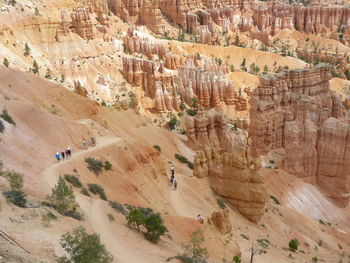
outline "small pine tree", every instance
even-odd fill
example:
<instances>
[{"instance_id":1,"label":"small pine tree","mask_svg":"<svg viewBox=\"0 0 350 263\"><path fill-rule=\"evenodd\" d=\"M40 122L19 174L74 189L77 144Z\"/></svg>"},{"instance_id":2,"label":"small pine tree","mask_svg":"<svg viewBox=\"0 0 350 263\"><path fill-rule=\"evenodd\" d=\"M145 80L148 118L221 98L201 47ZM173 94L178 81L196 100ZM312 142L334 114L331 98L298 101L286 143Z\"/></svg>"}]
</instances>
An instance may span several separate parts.
<instances>
[{"instance_id":1,"label":"small pine tree","mask_svg":"<svg viewBox=\"0 0 350 263\"><path fill-rule=\"evenodd\" d=\"M73 233L67 233L62 235L60 244L67 253L68 255L68 259L65 255L58 260L59 263L110 263L114 260L110 253L106 250L105 245L101 243L99 235L95 233L93 234L88 234L83 226L81 226L73 230Z\"/></svg>"},{"instance_id":2,"label":"small pine tree","mask_svg":"<svg viewBox=\"0 0 350 263\"><path fill-rule=\"evenodd\" d=\"M145 235L147 239L154 243L157 243L159 240L161 235L163 235L168 231L166 227L164 226L162 218L157 214L152 214L148 216L147 216L144 224L147 230L146 234Z\"/></svg>"},{"instance_id":3,"label":"small pine tree","mask_svg":"<svg viewBox=\"0 0 350 263\"><path fill-rule=\"evenodd\" d=\"M190 243L188 244L182 244L183 250L184 250L184 254L182 254L186 257L188 257L194 261L192 262L202 262L206 260L209 256L208 254L208 250L206 248L202 248L201 246L205 239L204 234L202 230L198 228L197 230L190 234Z\"/></svg>"},{"instance_id":4,"label":"small pine tree","mask_svg":"<svg viewBox=\"0 0 350 263\"><path fill-rule=\"evenodd\" d=\"M299 243L297 239L295 238L291 240L290 239L289 245L289 249L294 252L298 250L298 247Z\"/></svg>"},{"instance_id":5,"label":"small pine tree","mask_svg":"<svg viewBox=\"0 0 350 263\"><path fill-rule=\"evenodd\" d=\"M65 82L65 77L62 73L60 82L63 83Z\"/></svg>"},{"instance_id":6,"label":"small pine tree","mask_svg":"<svg viewBox=\"0 0 350 263\"><path fill-rule=\"evenodd\" d=\"M52 75L51 77L51 72L49 68L48 67L45 75L45 78L50 79L51 79Z\"/></svg>"},{"instance_id":7,"label":"small pine tree","mask_svg":"<svg viewBox=\"0 0 350 263\"><path fill-rule=\"evenodd\" d=\"M4 58L3 61L3 65L7 67L9 67L9 62L7 58Z\"/></svg>"},{"instance_id":8,"label":"small pine tree","mask_svg":"<svg viewBox=\"0 0 350 263\"><path fill-rule=\"evenodd\" d=\"M38 15L36 16L40 15L40 13L37 7L35 9L35 15Z\"/></svg>"},{"instance_id":9,"label":"small pine tree","mask_svg":"<svg viewBox=\"0 0 350 263\"><path fill-rule=\"evenodd\" d=\"M25 56L29 56L30 54L31 49L30 48L27 42L25 45L25 49L24 47L25 51L24 54Z\"/></svg>"},{"instance_id":10,"label":"small pine tree","mask_svg":"<svg viewBox=\"0 0 350 263\"><path fill-rule=\"evenodd\" d=\"M126 217L128 226L129 225L136 225L138 231L140 231L140 226L144 224L146 220L145 214L139 209L132 209Z\"/></svg>"},{"instance_id":11,"label":"small pine tree","mask_svg":"<svg viewBox=\"0 0 350 263\"><path fill-rule=\"evenodd\" d=\"M37 75L39 72L39 67L36 61L37 60L34 60L33 65L32 72Z\"/></svg>"},{"instance_id":12,"label":"small pine tree","mask_svg":"<svg viewBox=\"0 0 350 263\"><path fill-rule=\"evenodd\" d=\"M71 210L75 210L76 206L75 196L72 189L66 182L61 175L58 180L58 182L52 190L52 194L48 198L51 204L59 213L64 215L66 213Z\"/></svg>"}]
</instances>

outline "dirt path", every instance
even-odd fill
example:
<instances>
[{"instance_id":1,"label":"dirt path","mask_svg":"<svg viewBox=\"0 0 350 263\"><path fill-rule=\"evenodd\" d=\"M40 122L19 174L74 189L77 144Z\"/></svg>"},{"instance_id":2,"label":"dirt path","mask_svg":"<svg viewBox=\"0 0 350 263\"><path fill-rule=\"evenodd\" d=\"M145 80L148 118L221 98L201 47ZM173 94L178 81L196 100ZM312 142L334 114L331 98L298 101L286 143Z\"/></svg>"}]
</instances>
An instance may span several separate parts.
<instances>
[{"instance_id":1,"label":"dirt path","mask_svg":"<svg viewBox=\"0 0 350 263\"><path fill-rule=\"evenodd\" d=\"M128 234L128 229L119 224L113 224L113 229L111 229L106 213L103 208L104 208L107 202L100 200L87 197L79 193L76 193L76 199L80 207L84 214L85 222L89 224L95 232L99 234L103 243L105 244L108 250L114 257L114 262L122 263L123 262L143 262L142 254L136 253L131 253L130 249L124 239ZM41 173L42 178L47 184L48 192L57 182L58 174L57 169L66 165L72 161L83 157L102 148L110 146L121 141L121 138L115 137L97 137L97 147L91 147L86 150L81 150L73 153L71 158L51 165Z\"/></svg>"},{"instance_id":2,"label":"dirt path","mask_svg":"<svg viewBox=\"0 0 350 263\"><path fill-rule=\"evenodd\" d=\"M92 152L119 142L122 138L114 137L98 137L100 138L96 138L97 144L97 146L88 148L87 150L82 150L74 152L74 148L73 151L71 159L67 159L58 163L57 162L46 168L40 175L43 180L41 180L47 183L47 189L51 189L55 185L57 181L57 177L55 173L56 169L69 163L74 160L91 153ZM53 161L54 159L54 152L53 154Z\"/></svg>"}]
</instances>

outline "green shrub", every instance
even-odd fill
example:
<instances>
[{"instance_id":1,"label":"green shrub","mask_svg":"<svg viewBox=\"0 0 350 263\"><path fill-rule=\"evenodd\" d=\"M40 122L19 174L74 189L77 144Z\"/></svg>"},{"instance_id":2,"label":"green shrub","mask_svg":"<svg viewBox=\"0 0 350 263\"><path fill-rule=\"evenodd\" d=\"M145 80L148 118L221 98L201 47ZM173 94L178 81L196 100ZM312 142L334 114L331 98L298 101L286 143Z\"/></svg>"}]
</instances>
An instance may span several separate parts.
<instances>
[{"instance_id":1,"label":"green shrub","mask_svg":"<svg viewBox=\"0 0 350 263\"><path fill-rule=\"evenodd\" d=\"M295 238L291 240L290 240L289 244L287 245L289 245L289 249L294 252L298 250L299 241Z\"/></svg>"},{"instance_id":2,"label":"green shrub","mask_svg":"<svg viewBox=\"0 0 350 263\"><path fill-rule=\"evenodd\" d=\"M275 197L271 195L270 194L270 198L273 200L275 204L280 205L281 205L280 201Z\"/></svg>"},{"instance_id":3,"label":"green shrub","mask_svg":"<svg viewBox=\"0 0 350 263\"><path fill-rule=\"evenodd\" d=\"M146 238L150 241L154 243L157 243L159 240L161 235L164 235L166 231L167 233L167 228L164 226L163 221L159 214L152 214L148 216L147 216L144 224L147 231L145 235Z\"/></svg>"},{"instance_id":4,"label":"green shrub","mask_svg":"<svg viewBox=\"0 0 350 263\"><path fill-rule=\"evenodd\" d=\"M2 120L0 120L0 133L3 133L5 129L5 127Z\"/></svg>"},{"instance_id":5,"label":"green shrub","mask_svg":"<svg viewBox=\"0 0 350 263\"><path fill-rule=\"evenodd\" d=\"M109 201L109 204L115 211L124 215L127 215L127 211L125 209L123 205L115 201Z\"/></svg>"},{"instance_id":6,"label":"green shrub","mask_svg":"<svg viewBox=\"0 0 350 263\"><path fill-rule=\"evenodd\" d=\"M2 112L2 114L0 114L0 118L1 118L5 121L11 124L16 125L16 123L13 119L9 114L6 108L4 108Z\"/></svg>"},{"instance_id":7,"label":"green shrub","mask_svg":"<svg viewBox=\"0 0 350 263\"><path fill-rule=\"evenodd\" d=\"M102 200L107 200L107 198L104 190L103 187L97 184L88 184L88 188L90 192L94 194L98 194Z\"/></svg>"},{"instance_id":8,"label":"green shrub","mask_svg":"<svg viewBox=\"0 0 350 263\"><path fill-rule=\"evenodd\" d=\"M177 154L175 154L175 158L179 160L181 163L188 163L188 159L185 157L181 155Z\"/></svg>"},{"instance_id":9,"label":"green shrub","mask_svg":"<svg viewBox=\"0 0 350 263\"><path fill-rule=\"evenodd\" d=\"M197 112L197 111L191 109L187 109L186 111L188 115L192 116L196 116Z\"/></svg>"},{"instance_id":10,"label":"green shrub","mask_svg":"<svg viewBox=\"0 0 350 263\"><path fill-rule=\"evenodd\" d=\"M74 175L65 174L64 177L65 180L69 183L78 188L82 188L83 185L78 177Z\"/></svg>"},{"instance_id":11,"label":"green shrub","mask_svg":"<svg viewBox=\"0 0 350 263\"><path fill-rule=\"evenodd\" d=\"M9 62L7 58L4 58L3 60L3 64L5 67L9 67Z\"/></svg>"},{"instance_id":12,"label":"green shrub","mask_svg":"<svg viewBox=\"0 0 350 263\"><path fill-rule=\"evenodd\" d=\"M115 219L113 215L112 214L108 214L107 216L110 222L115 221Z\"/></svg>"},{"instance_id":13,"label":"green shrub","mask_svg":"<svg viewBox=\"0 0 350 263\"><path fill-rule=\"evenodd\" d=\"M158 145L154 145L153 148L154 148L160 152L161 152L161 147Z\"/></svg>"},{"instance_id":14,"label":"green shrub","mask_svg":"<svg viewBox=\"0 0 350 263\"><path fill-rule=\"evenodd\" d=\"M177 117L174 115L173 115L168 123L168 126L170 130L174 130L178 123Z\"/></svg>"},{"instance_id":15,"label":"green shrub","mask_svg":"<svg viewBox=\"0 0 350 263\"><path fill-rule=\"evenodd\" d=\"M241 257L236 255L236 257L235 255L232 259L233 262L237 263L241 263Z\"/></svg>"},{"instance_id":16,"label":"green shrub","mask_svg":"<svg viewBox=\"0 0 350 263\"><path fill-rule=\"evenodd\" d=\"M73 210L75 210L77 205L75 200L75 196L71 187L67 185L66 181L60 176L57 183L53 189L51 194L48 198L50 205L57 210L60 214L65 215L68 211Z\"/></svg>"},{"instance_id":17,"label":"green shrub","mask_svg":"<svg viewBox=\"0 0 350 263\"><path fill-rule=\"evenodd\" d=\"M182 112L180 112L176 115L179 117L183 117L184 115L184 113Z\"/></svg>"},{"instance_id":18,"label":"green shrub","mask_svg":"<svg viewBox=\"0 0 350 263\"><path fill-rule=\"evenodd\" d=\"M188 161L187 164L188 167L193 170L194 168L194 164L192 162Z\"/></svg>"},{"instance_id":19,"label":"green shrub","mask_svg":"<svg viewBox=\"0 0 350 263\"><path fill-rule=\"evenodd\" d=\"M56 220L57 220L57 218L52 212L48 212L45 214L43 214L41 218L42 218L42 223L43 221L44 225L48 226L49 225L51 221Z\"/></svg>"},{"instance_id":20,"label":"green shrub","mask_svg":"<svg viewBox=\"0 0 350 263\"><path fill-rule=\"evenodd\" d=\"M217 199L217 203L221 209L225 209L226 207L226 206L225 202L221 199Z\"/></svg>"},{"instance_id":21,"label":"green shrub","mask_svg":"<svg viewBox=\"0 0 350 263\"><path fill-rule=\"evenodd\" d=\"M247 240L250 240L248 236L244 234L240 234L241 237Z\"/></svg>"},{"instance_id":22,"label":"green shrub","mask_svg":"<svg viewBox=\"0 0 350 263\"><path fill-rule=\"evenodd\" d=\"M84 186L81 191L81 193L87 196L90 196L90 194L86 188Z\"/></svg>"},{"instance_id":23,"label":"green shrub","mask_svg":"<svg viewBox=\"0 0 350 263\"><path fill-rule=\"evenodd\" d=\"M8 182L12 191L17 191L22 189L23 185L23 175L14 171L6 171L4 174L6 179Z\"/></svg>"},{"instance_id":24,"label":"green shrub","mask_svg":"<svg viewBox=\"0 0 350 263\"><path fill-rule=\"evenodd\" d=\"M11 190L9 191L5 191L4 194L8 201L15 205L19 207L25 208L27 202L26 195L23 191L19 190Z\"/></svg>"},{"instance_id":25,"label":"green shrub","mask_svg":"<svg viewBox=\"0 0 350 263\"><path fill-rule=\"evenodd\" d=\"M205 241L204 235L203 231L199 228L197 230L190 234L190 243L186 244L182 244L182 247L184 251L183 257L184 256L191 258L193 262L205 262L206 258L207 260L209 256L208 254L208 250L205 248L201 247L203 242Z\"/></svg>"},{"instance_id":26,"label":"green shrub","mask_svg":"<svg viewBox=\"0 0 350 263\"><path fill-rule=\"evenodd\" d=\"M317 263L319 260L317 256L315 256L312 258L312 262Z\"/></svg>"},{"instance_id":27,"label":"green shrub","mask_svg":"<svg viewBox=\"0 0 350 263\"><path fill-rule=\"evenodd\" d=\"M101 243L99 235L95 233L89 235L84 227L81 226L75 229L74 229L72 233L67 233L62 235L60 243L61 245L68 255L68 257L64 256L59 259L58 263L111 263L113 260L113 258L102 243Z\"/></svg>"},{"instance_id":28,"label":"green shrub","mask_svg":"<svg viewBox=\"0 0 350 263\"><path fill-rule=\"evenodd\" d=\"M105 161L104 164L105 171L106 170L112 170L112 165L109 161Z\"/></svg>"},{"instance_id":29,"label":"green shrub","mask_svg":"<svg viewBox=\"0 0 350 263\"><path fill-rule=\"evenodd\" d=\"M185 130L181 130L180 134L185 135L187 134L187 131Z\"/></svg>"},{"instance_id":30,"label":"green shrub","mask_svg":"<svg viewBox=\"0 0 350 263\"><path fill-rule=\"evenodd\" d=\"M36 61L35 59L33 62L32 71L34 74L38 74L39 72L39 66Z\"/></svg>"},{"instance_id":31,"label":"green shrub","mask_svg":"<svg viewBox=\"0 0 350 263\"><path fill-rule=\"evenodd\" d=\"M88 167L87 168L91 171L97 175L99 175L102 171L104 165L103 164L101 161L90 157L85 159L85 162L88 163Z\"/></svg>"},{"instance_id":32,"label":"green shrub","mask_svg":"<svg viewBox=\"0 0 350 263\"><path fill-rule=\"evenodd\" d=\"M138 209L134 208L136 209L131 210L127 216L126 217L128 226L129 225L134 225L136 226L138 231L140 231L140 226L144 225L145 221L146 221L146 217L144 213L139 209Z\"/></svg>"},{"instance_id":33,"label":"green shrub","mask_svg":"<svg viewBox=\"0 0 350 263\"><path fill-rule=\"evenodd\" d=\"M183 103L181 103L180 106L179 106L182 111L184 111L186 109L186 105Z\"/></svg>"}]
</instances>

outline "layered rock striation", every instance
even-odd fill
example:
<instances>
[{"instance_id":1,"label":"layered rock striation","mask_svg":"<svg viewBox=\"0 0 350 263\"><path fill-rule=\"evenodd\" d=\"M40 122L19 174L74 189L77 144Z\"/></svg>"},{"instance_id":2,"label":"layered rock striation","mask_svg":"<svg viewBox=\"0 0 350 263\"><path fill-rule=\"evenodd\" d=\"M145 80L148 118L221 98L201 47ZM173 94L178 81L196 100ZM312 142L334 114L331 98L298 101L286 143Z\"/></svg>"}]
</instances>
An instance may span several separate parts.
<instances>
[{"instance_id":1,"label":"layered rock striation","mask_svg":"<svg viewBox=\"0 0 350 263\"><path fill-rule=\"evenodd\" d=\"M339 205L344 206L349 202L350 181L350 123L347 117L347 113L339 96L329 89L329 81L331 77L330 67L321 65L312 70L293 70L263 77L259 86L254 92L250 102L251 108L250 113L251 119L249 131L252 142L252 153L256 156L265 154L271 150L281 148L285 149L284 169L291 173L317 183L325 191L326 195L336 201Z\"/></svg>"},{"instance_id":2,"label":"layered rock striation","mask_svg":"<svg viewBox=\"0 0 350 263\"><path fill-rule=\"evenodd\" d=\"M254 222L258 222L263 214L265 203L267 200L267 193L259 169L261 165L260 159L251 158L248 153L247 138L242 134L231 131L227 126L227 120L224 114L216 111L213 109L206 112L200 112L194 117L189 116L186 120L186 126L189 142L192 148L197 150L194 162L194 175L200 178L207 177L214 192L223 197L230 203L237 208L238 211L248 219Z\"/></svg>"}]
</instances>

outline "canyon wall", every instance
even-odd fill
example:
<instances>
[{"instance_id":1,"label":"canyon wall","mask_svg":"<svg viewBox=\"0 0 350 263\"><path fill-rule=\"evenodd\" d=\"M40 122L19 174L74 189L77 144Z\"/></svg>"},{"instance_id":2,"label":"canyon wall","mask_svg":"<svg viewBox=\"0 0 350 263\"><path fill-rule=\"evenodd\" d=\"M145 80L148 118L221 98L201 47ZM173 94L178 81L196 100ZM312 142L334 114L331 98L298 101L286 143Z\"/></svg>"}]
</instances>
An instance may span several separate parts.
<instances>
[{"instance_id":1,"label":"canyon wall","mask_svg":"<svg viewBox=\"0 0 350 263\"><path fill-rule=\"evenodd\" d=\"M285 148L284 170L315 183L323 189L326 195L343 207L349 202L350 181L350 123L340 97L328 87L331 76L331 68L326 65L318 65L314 70L293 70L273 75L266 75L261 78L261 83L254 91L250 103L251 107L250 112L251 119L249 131L252 142L251 149L254 156L263 155L274 149Z\"/></svg>"},{"instance_id":2,"label":"canyon wall","mask_svg":"<svg viewBox=\"0 0 350 263\"><path fill-rule=\"evenodd\" d=\"M194 162L194 175L199 178L207 177L214 192L223 197L230 203L237 208L238 211L248 219L254 222L258 222L263 214L268 195L264 186L263 179L260 173L260 160L250 157L248 153L248 145L246 136L243 133L231 131L227 126L227 120L224 114L216 111L213 109L206 112L201 111L194 117L188 116L186 119L186 127L189 144L193 149L197 150Z\"/></svg>"},{"instance_id":3,"label":"canyon wall","mask_svg":"<svg viewBox=\"0 0 350 263\"><path fill-rule=\"evenodd\" d=\"M169 0L145 1L131 1L109 0L109 5L112 12L124 19L126 22L134 24L143 24L158 34L163 34L166 32L164 22L164 16L187 32L191 33L198 37L199 41L203 43L210 44L217 41L221 34L232 32L249 32L252 37L267 43L269 35L274 35L283 29L296 30L313 34L319 34L329 36L341 31L343 40L347 43L350 37L350 9L345 7L312 6L290 5L276 1L269 1L266 3L258 1L238 0L221 0L216 1L196 0L183 0L179 1Z\"/></svg>"},{"instance_id":4,"label":"canyon wall","mask_svg":"<svg viewBox=\"0 0 350 263\"><path fill-rule=\"evenodd\" d=\"M225 76L228 72L227 65L219 64L213 59L199 55L190 55L186 56L175 55L168 51L166 45L162 40L152 39L149 37L140 37L133 29L129 29L127 34L123 40L126 51L130 53L137 53L145 55L150 59L145 59L130 57L123 57L123 69L122 73L127 82L136 86L142 86L146 96L155 100L154 110L159 113L163 113L174 109L179 111L179 105L182 101L188 105L192 105L192 99L196 98L201 106L207 109L217 107L235 105L236 110L242 111L247 109L248 102L247 97L236 91L234 86L233 81L226 81ZM163 58L164 62L156 60L157 56Z\"/></svg>"}]
</instances>

